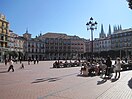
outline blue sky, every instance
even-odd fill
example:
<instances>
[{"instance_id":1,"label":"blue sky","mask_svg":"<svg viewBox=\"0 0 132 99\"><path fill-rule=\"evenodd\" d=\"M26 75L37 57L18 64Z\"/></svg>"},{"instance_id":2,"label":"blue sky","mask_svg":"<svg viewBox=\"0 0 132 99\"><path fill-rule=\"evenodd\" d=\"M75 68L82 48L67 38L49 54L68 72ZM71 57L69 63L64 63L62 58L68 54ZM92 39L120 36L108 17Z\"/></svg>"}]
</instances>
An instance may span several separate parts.
<instances>
[{"instance_id":1,"label":"blue sky","mask_svg":"<svg viewBox=\"0 0 132 99\"><path fill-rule=\"evenodd\" d=\"M108 33L108 27L110 23L112 29L113 31L113 25L122 25L122 29L132 28L132 10L129 9L126 0L0 0L0 13L3 13L6 17L7 19L10 23L10 29L14 31L16 33L20 35L22 35L26 30L27 27L30 34L31 33L33 37L41 33L43 34L49 32L65 33L69 35L76 35L83 38L88 39L92 36L90 36L90 31L86 31L86 24L89 20L90 17L93 17L95 21L97 21L98 25L98 29L94 32L94 37L98 37L99 34L101 30L100 28L102 23L103 24L105 33Z\"/></svg>"}]
</instances>

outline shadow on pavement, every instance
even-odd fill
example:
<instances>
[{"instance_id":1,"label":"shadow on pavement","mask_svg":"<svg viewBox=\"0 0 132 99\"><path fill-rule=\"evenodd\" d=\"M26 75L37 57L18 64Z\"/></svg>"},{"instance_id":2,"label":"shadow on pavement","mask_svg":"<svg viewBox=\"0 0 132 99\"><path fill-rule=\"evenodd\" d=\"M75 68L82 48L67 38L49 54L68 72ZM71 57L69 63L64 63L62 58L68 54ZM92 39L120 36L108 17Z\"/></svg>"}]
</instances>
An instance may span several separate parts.
<instances>
[{"instance_id":1,"label":"shadow on pavement","mask_svg":"<svg viewBox=\"0 0 132 99\"><path fill-rule=\"evenodd\" d=\"M37 79L31 83L38 83L48 81L48 82L52 82L60 80L62 78L58 78L57 77L53 78L43 78Z\"/></svg>"},{"instance_id":2,"label":"shadow on pavement","mask_svg":"<svg viewBox=\"0 0 132 99\"><path fill-rule=\"evenodd\" d=\"M104 83L108 80L106 79L102 79L101 81L97 81L97 85L99 85Z\"/></svg>"},{"instance_id":3,"label":"shadow on pavement","mask_svg":"<svg viewBox=\"0 0 132 99\"><path fill-rule=\"evenodd\" d=\"M79 74L76 76L81 77L88 77L90 76L86 75Z\"/></svg>"},{"instance_id":4,"label":"shadow on pavement","mask_svg":"<svg viewBox=\"0 0 132 99\"><path fill-rule=\"evenodd\" d=\"M87 75L79 74L76 76L81 77L96 77L96 75L95 74Z\"/></svg>"},{"instance_id":5,"label":"shadow on pavement","mask_svg":"<svg viewBox=\"0 0 132 99\"><path fill-rule=\"evenodd\" d=\"M132 77L128 82L128 86L132 89Z\"/></svg>"},{"instance_id":6,"label":"shadow on pavement","mask_svg":"<svg viewBox=\"0 0 132 99\"><path fill-rule=\"evenodd\" d=\"M111 79L111 82L114 82L118 80L119 79L113 79L115 78Z\"/></svg>"},{"instance_id":7,"label":"shadow on pavement","mask_svg":"<svg viewBox=\"0 0 132 99\"><path fill-rule=\"evenodd\" d=\"M43 78L37 79L31 83L38 83L48 81L48 82L52 82L60 80L65 77L73 76L74 75L79 74L77 73L74 73L70 74L64 75L57 77L47 78Z\"/></svg>"},{"instance_id":8,"label":"shadow on pavement","mask_svg":"<svg viewBox=\"0 0 132 99\"><path fill-rule=\"evenodd\" d=\"M0 73L7 73L9 71L0 71Z\"/></svg>"}]
</instances>

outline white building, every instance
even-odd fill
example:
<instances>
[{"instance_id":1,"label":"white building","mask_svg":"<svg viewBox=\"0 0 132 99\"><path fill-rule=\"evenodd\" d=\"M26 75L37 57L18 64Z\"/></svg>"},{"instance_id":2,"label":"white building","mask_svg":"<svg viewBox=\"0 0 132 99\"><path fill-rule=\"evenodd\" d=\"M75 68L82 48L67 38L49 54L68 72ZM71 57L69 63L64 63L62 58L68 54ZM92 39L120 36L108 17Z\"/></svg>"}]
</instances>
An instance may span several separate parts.
<instances>
[{"instance_id":1,"label":"white building","mask_svg":"<svg viewBox=\"0 0 132 99\"><path fill-rule=\"evenodd\" d=\"M116 31L112 34L111 39L111 46L112 50L119 51L125 51L125 56L128 57L132 56L132 28L128 28L130 29L127 29ZM121 53L120 52L120 57L122 57Z\"/></svg>"},{"instance_id":2,"label":"white building","mask_svg":"<svg viewBox=\"0 0 132 99\"><path fill-rule=\"evenodd\" d=\"M30 33L29 34L27 30L25 34L23 34L24 39L25 37L24 48L24 59L26 60L30 57L32 59L36 59L43 60L43 59L45 56L45 42L42 41L42 40L35 38L31 38L31 34Z\"/></svg>"},{"instance_id":3,"label":"white building","mask_svg":"<svg viewBox=\"0 0 132 99\"><path fill-rule=\"evenodd\" d=\"M95 39L94 42L93 47L93 51L96 52L100 53L102 51L107 51L111 50L111 28L109 24L109 30L107 36L106 35L103 28L103 25L101 25L101 33L99 35L100 37Z\"/></svg>"}]
</instances>

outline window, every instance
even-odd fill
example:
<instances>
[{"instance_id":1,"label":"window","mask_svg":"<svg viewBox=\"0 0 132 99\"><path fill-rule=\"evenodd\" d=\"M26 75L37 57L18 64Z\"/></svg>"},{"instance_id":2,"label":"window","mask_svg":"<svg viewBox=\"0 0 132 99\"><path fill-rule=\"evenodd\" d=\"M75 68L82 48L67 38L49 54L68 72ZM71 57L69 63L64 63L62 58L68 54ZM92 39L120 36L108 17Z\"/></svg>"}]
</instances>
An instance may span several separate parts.
<instances>
[{"instance_id":1,"label":"window","mask_svg":"<svg viewBox=\"0 0 132 99\"><path fill-rule=\"evenodd\" d=\"M4 40L4 36L1 36L1 40Z\"/></svg>"}]
</instances>

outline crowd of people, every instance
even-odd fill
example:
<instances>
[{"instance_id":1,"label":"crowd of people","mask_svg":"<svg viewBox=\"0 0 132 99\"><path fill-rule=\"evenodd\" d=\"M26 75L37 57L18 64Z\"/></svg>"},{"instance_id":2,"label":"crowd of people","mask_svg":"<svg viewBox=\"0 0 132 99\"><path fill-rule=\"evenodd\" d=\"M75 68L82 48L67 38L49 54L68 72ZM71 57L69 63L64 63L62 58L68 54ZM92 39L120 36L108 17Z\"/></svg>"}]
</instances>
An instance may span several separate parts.
<instances>
[{"instance_id":1,"label":"crowd of people","mask_svg":"<svg viewBox=\"0 0 132 99\"><path fill-rule=\"evenodd\" d=\"M120 72L122 67L122 63L123 65L125 61L127 64L128 60L126 59L125 58L124 62L119 58L116 59L114 64L113 65L110 57L107 57L107 59L103 59L103 58L83 60L84 61L80 60L76 60L72 61L74 60L71 61L70 59L69 63L66 59L65 61L58 60L53 63L53 68L60 68L64 67L62 68L69 67L75 67L79 66L81 67L80 72L81 75L87 76L100 75L102 79L103 78L111 78L112 76L113 71L115 73L115 77L113 78L118 79L120 78ZM7 60L6 58L5 60L5 64L6 66L8 62L9 64L8 72L12 70L13 73L14 71L14 67L13 62L15 62L11 59ZM38 64L39 62L39 60L34 58L33 60L32 60L29 56L28 63L28 65L30 65L32 61L33 61L34 64ZM22 61L20 61L21 67L19 68L24 69L24 63L23 65Z\"/></svg>"},{"instance_id":2,"label":"crowd of people","mask_svg":"<svg viewBox=\"0 0 132 99\"><path fill-rule=\"evenodd\" d=\"M100 75L102 79L103 78L107 78L110 79L113 75L112 76L113 71L115 74L114 78L117 79L121 78L120 77L120 75L121 67L123 63L120 58L118 58L116 59L114 64L112 64L112 62L110 58L111 57L107 57L107 59L105 60L99 60L95 61L97 60L90 61L86 61L83 66L82 68L81 66L80 74L85 75L85 76L90 75L90 76L94 74L95 75Z\"/></svg>"},{"instance_id":3,"label":"crowd of people","mask_svg":"<svg viewBox=\"0 0 132 99\"><path fill-rule=\"evenodd\" d=\"M53 68L57 68L66 67L75 67L80 65L80 60L75 60L74 62L70 60L70 61L69 63L66 59L64 62L59 60L55 61L53 64Z\"/></svg>"},{"instance_id":4,"label":"crowd of people","mask_svg":"<svg viewBox=\"0 0 132 99\"><path fill-rule=\"evenodd\" d=\"M67 60L65 61L64 62L59 60L54 62L53 64L53 68L69 67L74 67L79 66L81 67L80 72L81 75L87 76L100 75L102 79L103 78L111 78L113 75L114 72L115 74L114 78L117 79L121 78L120 77L120 73L122 65L123 64L125 63L124 62L128 62L125 60L127 59L123 60L125 61L123 62L118 56L117 58L118 59L116 59L114 64L113 65L110 57L107 57L107 59L99 58L101 59L90 59L81 61L79 60L72 61L68 62Z\"/></svg>"},{"instance_id":5,"label":"crowd of people","mask_svg":"<svg viewBox=\"0 0 132 99\"><path fill-rule=\"evenodd\" d=\"M38 63L37 64L39 63L39 59L38 58L34 58L32 59L30 56L28 59L28 65L30 65L33 60L33 62L34 64Z\"/></svg>"}]
</instances>

